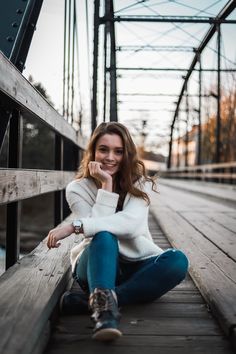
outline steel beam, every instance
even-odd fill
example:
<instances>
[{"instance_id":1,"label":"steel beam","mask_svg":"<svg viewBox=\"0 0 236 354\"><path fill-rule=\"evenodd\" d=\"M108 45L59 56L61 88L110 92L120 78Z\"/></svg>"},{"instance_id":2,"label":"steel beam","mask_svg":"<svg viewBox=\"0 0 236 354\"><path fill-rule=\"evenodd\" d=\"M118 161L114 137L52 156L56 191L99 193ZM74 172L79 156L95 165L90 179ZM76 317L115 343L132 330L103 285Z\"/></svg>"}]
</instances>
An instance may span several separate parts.
<instances>
[{"instance_id":1,"label":"steel beam","mask_svg":"<svg viewBox=\"0 0 236 354\"><path fill-rule=\"evenodd\" d=\"M215 161L216 163L220 163L221 157L221 29L219 24L217 27L218 36L217 34L217 64L218 68L217 77L217 111L216 130L216 150Z\"/></svg>"},{"instance_id":2,"label":"steel beam","mask_svg":"<svg viewBox=\"0 0 236 354\"><path fill-rule=\"evenodd\" d=\"M185 165L187 168L188 164L188 156L189 154L188 155L189 143L189 135L188 131L189 119L189 102L188 93L188 89L186 86L186 126L185 143Z\"/></svg>"},{"instance_id":3,"label":"steel beam","mask_svg":"<svg viewBox=\"0 0 236 354\"><path fill-rule=\"evenodd\" d=\"M125 93L118 93L118 96L144 96L151 97L155 96L174 97L179 97L179 95L175 94L156 93ZM199 94L189 94L189 97L199 97ZM211 95L207 94L202 94L201 97L208 97Z\"/></svg>"},{"instance_id":4,"label":"steel beam","mask_svg":"<svg viewBox=\"0 0 236 354\"><path fill-rule=\"evenodd\" d=\"M116 69L117 71L116 64L116 55L115 34L115 26L114 21L111 21L110 24L110 121L115 121L116 123L118 119L117 114L117 92L116 73ZM111 17L113 18L114 16L113 0L107 0L109 3Z\"/></svg>"},{"instance_id":5,"label":"steel beam","mask_svg":"<svg viewBox=\"0 0 236 354\"><path fill-rule=\"evenodd\" d=\"M0 49L21 72L24 68L24 66L34 31L35 31L37 21L41 8L43 0L30 0L26 1L13 0L9 1L0 1L0 30L1 34Z\"/></svg>"},{"instance_id":6,"label":"steel beam","mask_svg":"<svg viewBox=\"0 0 236 354\"><path fill-rule=\"evenodd\" d=\"M197 47L196 52L191 64L185 77L176 107L175 113L173 119L171 127L171 135L173 134L174 126L178 113L179 108L184 92L187 83L194 69L200 55L215 33L217 29L217 28L216 24L212 24L210 28L207 32L198 48ZM219 13L216 17L217 19L222 20L226 19L227 16L231 14L231 13L236 7L236 1L234 0L230 0ZM171 156L169 156L168 159L167 167L170 168L171 166ZM171 146L169 149L169 154L171 151ZM170 139L171 143L172 139Z\"/></svg>"},{"instance_id":7,"label":"steel beam","mask_svg":"<svg viewBox=\"0 0 236 354\"><path fill-rule=\"evenodd\" d=\"M97 101L98 71L98 62L99 34L99 16L100 0L94 0L94 36L93 43L94 41L93 52L93 79L92 96L91 111L92 109L91 116L92 120L91 121L91 128L92 132L93 132L97 125Z\"/></svg>"},{"instance_id":8,"label":"steel beam","mask_svg":"<svg viewBox=\"0 0 236 354\"><path fill-rule=\"evenodd\" d=\"M167 16L149 15L151 16L145 15L147 16L141 15L124 15L120 16L115 16L114 18L107 16L101 17L99 22L104 23L105 21L126 22L151 22L158 23L156 22L163 23L198 23L215 24L222 23L231 24L235 24L236 20L227 20L224 18L201 16Z\"/></svg>"},{"instance_id":9,"label":"steel beam","mask_svg":"<svg viewBox=\"0 0 236 354\"><path fill-rule=\"evenodd\" d=\"M195 50L195 48L194 47L186 46L159 46L147 45L143 46L137 45L129 45L125 46L117 46L116 49L118 51L135 51L133 52L142 51L165 51L170 52L168 51L175 52L194 52Z\"/></svg>"},{"instance_id":10,"label":"steel beam","mask_svg":"<svg viewBox=\"0 0 236 354\"><path fill-rule=\"evenodd\" d=\"M197 160L197 164L200 165L201 163L201 154L202 136L201 117L201 112L202 112L201 108L202 104L202 80L201 61L201 57L199 53L199 59L198 57L199 65L199 91L198 104L199 102L198 111L198 145Z\"/></svg>"},{"instance_id":11,"label":"steel beam","mask_svg":"<svg viewBox=\"0 0 236 354\"><path fill-rule=\"evenodd\" d=\"M104 80L103 85L104 83L103 92L103 122L107 121L106 120L106 116L107 98L107 51L108 53L107 48L108 30L108 23L105 23L104 28L104 63L103 67L104 73L103 71L104 78Z\"/></svg>"},{"instance_id":12,"label":"steel beam","mask_svg":"<svg viewBox=\"0 0 236 354\"><path fill-rule=\"evenodd\" d=\"M188 68L167 68L143 67L117 67L117 70L122 71L166 71L181 72L185 72L189 70ZM205 69L201 69L202 72L218 72L218 69L211 69L207 68ZM221 69L221 72L236 72L236 69L232 69ZM199 70L200 69L194 68L193 67L192 71L198 72Z\"/></svg>"}]
</instances>

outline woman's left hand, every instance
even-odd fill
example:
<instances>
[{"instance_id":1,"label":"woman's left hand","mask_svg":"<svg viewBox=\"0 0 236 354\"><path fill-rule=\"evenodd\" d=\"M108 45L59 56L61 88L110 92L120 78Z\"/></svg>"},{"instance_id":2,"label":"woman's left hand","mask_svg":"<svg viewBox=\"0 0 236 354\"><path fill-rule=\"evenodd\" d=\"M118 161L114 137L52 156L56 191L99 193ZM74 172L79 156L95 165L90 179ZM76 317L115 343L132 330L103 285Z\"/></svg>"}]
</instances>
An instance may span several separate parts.
<instances>
[{"instance_id":1,"label":"woman's left hand","mask_svg":"<svg viewBox=\"0 0 236 354\"><path fill-rule=\"evenodd\" d=\"M74 227L70 224L68 224L63 226L50 230L48 235L47 238L47 245L49 249L53 248L57 248L62 244L58 242L58 241L65 238L69 236L74 232Z\"/></svg>"}]
</instances>

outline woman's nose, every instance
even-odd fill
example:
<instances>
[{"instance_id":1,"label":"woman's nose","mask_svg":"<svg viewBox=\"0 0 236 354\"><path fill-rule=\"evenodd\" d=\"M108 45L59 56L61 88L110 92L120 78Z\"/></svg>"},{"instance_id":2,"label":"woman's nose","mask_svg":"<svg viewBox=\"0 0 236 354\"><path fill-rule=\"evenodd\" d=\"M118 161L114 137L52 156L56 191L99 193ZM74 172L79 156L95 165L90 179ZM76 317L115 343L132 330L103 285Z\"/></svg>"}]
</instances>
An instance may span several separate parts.
<instances>
[{"instance_id":1,"label":"woman's nose","mask_svg":"<svg viewBox=\"0 0 236 354\"><path fill-rule=\"evenodd\" d=\"M113 151L109 151L107 155L107 159L110 160L114 160L114 155Z\"/></svg>"}]
</instances>

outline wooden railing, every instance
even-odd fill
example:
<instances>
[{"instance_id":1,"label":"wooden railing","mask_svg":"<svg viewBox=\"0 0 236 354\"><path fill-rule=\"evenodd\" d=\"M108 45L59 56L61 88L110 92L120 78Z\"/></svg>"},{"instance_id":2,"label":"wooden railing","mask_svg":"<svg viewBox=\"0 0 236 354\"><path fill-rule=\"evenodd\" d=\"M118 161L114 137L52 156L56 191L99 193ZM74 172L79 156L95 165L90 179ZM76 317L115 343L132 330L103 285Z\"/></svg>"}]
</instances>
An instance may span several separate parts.
<instances>
[{"instance_id":1,"label":"wooden railing","mask_svg":"<svg viewBox=\"0 0 236 354\"><path fill-rule=\"evenodd\" d=\"M230 162L228 163L209 164L175 168L175 167L170 169L162 170L158 173L163 177L168 178L196 179L197 180L217 182L221 183L225 183L236 184L236 162Z\"/></svg>"},{"instance_id":2,"label":"wooden railing","mask_svg":"<svg viewBox=\"0 0 236 354\"><path fill-rule=\"evenodd\" d=\"M70 280L70 269L69 252L74 242L73 237L66 239L59 249L49 251L44 240L29 254L19 259L20 237L19 231L20 227L19 206L22 200L48 193L54 193L54 217L55 225L60 224L66 218L66 222L71 222L68 209L65 202L64 190L67 184L73 179L75 171L80 161L85 145L85 141L73 128L40 94L0 52L0 122L1 126L0 137L4 136L6 129L10 125L9 141L8 168L0 168L0 205L7 204L6 247L6 270L0 278L0 311L1 315L0 326L0 353L5 354L14 354L19 353L30 354L43 352L50 332L51 317L60 296ZM55 154L53 170L33 169L22 169L20 162L22 153L18 143L22 137L22 131L18 129L19 123L23 116L39 120L51 130L55 132ZM77 236L75 241L79 241Z\"/></svg>"},{"instance_id":3,"label":"wooden railing","mask_svg":"<svg viewBox=\"0 0 236 354\"><path fill-rule=\"evenodd\" d=\"M70 213L66 207L63 190L69 181L73 179L74 173L79 163L85 145L85 141L75 130L45 99L23 76L7 58L0 52L0 111L1 137L3 137L8 125L10 132L9 145L8 168L0 168L0 204L7 204L6 247L6 268L12 265L17 261L19 254L20 241L19 228L20 224L19 209L19 204L21 200L34 197L45 193L54 192L54 222L56 226ZM55 154L53 170L44 170L22 169L20 164L22 153L18 143L22 138L22 132L19 128L19 123L23 117L29 118L33 118L40 121L55 133ZM66 160L64 155L66 150Z\"/></svg>"}]
</instances>

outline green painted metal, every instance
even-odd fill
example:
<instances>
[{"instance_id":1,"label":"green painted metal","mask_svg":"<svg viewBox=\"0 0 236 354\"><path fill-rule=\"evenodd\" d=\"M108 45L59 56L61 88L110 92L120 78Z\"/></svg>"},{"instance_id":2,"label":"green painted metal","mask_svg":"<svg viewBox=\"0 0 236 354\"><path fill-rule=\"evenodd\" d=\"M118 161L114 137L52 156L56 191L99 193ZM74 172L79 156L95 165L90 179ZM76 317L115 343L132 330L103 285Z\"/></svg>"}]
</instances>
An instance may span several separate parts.
<instances>
[{"instance_id":1,"label":"green painted metal","mask_svg":"<svg viewBox=\"0 0 236 354\"><path fill-rule=\"evenodd\" d=\"M37 21L41 8L43 0L13 0L9 1L0 1L0 31L1 35L0 40L0 49L13 64L21 71L23 71L25 62L31 42L36 26Z\"/></svg>"},{"instance_id":2,"label":"green painted metal","mask_svg":"<svg viewBox=\"0 0 236 354\"><path fill-rule=\"evenodd\" d=\"M6 57L10 58L13 49L16 41L17 36L23 20L24 15L27 5L30 0L13 0L9 1L0 1L0 49Z\"/></svg>"}]
</instances>

